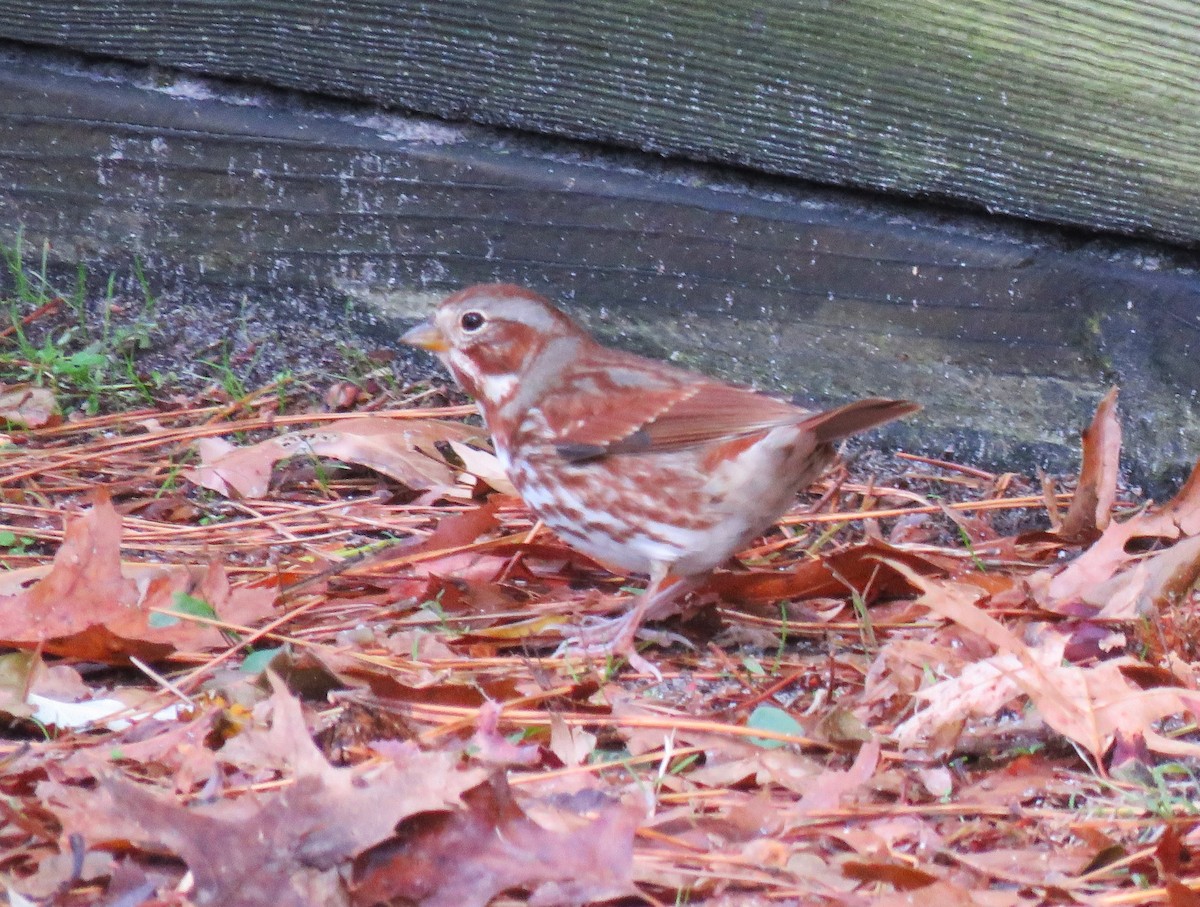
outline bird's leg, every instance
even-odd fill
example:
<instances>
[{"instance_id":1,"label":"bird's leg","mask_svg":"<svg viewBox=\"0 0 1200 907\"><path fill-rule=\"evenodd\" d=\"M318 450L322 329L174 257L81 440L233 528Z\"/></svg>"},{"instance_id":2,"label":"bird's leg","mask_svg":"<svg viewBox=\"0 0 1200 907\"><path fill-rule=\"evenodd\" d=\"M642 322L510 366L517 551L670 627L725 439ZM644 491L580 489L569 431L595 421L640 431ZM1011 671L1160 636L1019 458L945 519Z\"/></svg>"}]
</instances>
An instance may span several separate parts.
<instances>
[{"instance_id":1,"label":"bird's leg","mask_svg":"<svg viewBox=\"0 0 1200 907\"><path fill-rule=\"evenodd\" d=\"M638 654L634 644L642 624L646 620L666 616L672 603L696 586L695 581L670 575L670 564L654 562L648 587L635 598L629 611L620 617L606 619L587 626L574 628L577 634L565 640L554 654L565 656L624 656L635 669L652 673L661 679L661 675L653 665ZM672 634L656 634L661 639L680 639Z\"/></svg>"}]
</instances>

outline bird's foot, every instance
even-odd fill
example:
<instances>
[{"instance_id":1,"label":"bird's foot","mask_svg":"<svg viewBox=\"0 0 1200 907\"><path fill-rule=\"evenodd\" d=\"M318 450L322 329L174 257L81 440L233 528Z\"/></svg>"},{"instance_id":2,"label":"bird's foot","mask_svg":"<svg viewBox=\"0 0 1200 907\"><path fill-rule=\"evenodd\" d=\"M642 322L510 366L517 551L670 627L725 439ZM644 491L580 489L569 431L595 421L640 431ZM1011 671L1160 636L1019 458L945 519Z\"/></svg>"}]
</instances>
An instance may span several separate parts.
<instances>
[{"instance_id":1,"label":"bird's foot","mask_svg":"<svg viewBox=\"0 0 1200 907\"><path fill-rule=\"evenodd\" d=\"M592 657L623 657L637 670L651 674L658 680L662 680L661 671L636 651L635 640L639 638L648 639L660 645L678 642L691 646L690 642L680 635L660 630L646 630L642 625L647 618L658 619L674 612L681 595L693 588L693 581L676 577L668 578L668 568L660 564L652 573L651 581L646 591L636 597L630 609L626 614L613 618L599 618L586 621L570 630L572 634L555 650L557 656Z\"/></svg>"},{"instance_id":2,"label":"bird's foot","mask_svg":"<svg viewBox=\"0 0 1200 907\"><path fill-rule=\"evenodd\" d=\"M640 672L648 674L658 681L664 679L661 671L651 662L639 653L632 641L615 640L605 643L586 642L581 636L572 636L563 641L554 652L554 656L569 659L624 658L631 667Z\"/></svg>"},{"instance_id":3,"label":"bird's foot","mask_svg":"<svg viewBox=\"0 0 1200 907\"><path fill-rule=\"evenodd\" d=\"M563 629L570 634L558 647L554 653L555 657L578 658L624 658L636 670L650 674L661 682L663 676L656 666L637 651L636 644L637 639L648 640L659 646L668 646L677 642L692 647L691 642L681 635L669 631L649 629L640 625L640 616L634 611L614 618L593 618L575 626Z\"/></svg>"}]
</instances>

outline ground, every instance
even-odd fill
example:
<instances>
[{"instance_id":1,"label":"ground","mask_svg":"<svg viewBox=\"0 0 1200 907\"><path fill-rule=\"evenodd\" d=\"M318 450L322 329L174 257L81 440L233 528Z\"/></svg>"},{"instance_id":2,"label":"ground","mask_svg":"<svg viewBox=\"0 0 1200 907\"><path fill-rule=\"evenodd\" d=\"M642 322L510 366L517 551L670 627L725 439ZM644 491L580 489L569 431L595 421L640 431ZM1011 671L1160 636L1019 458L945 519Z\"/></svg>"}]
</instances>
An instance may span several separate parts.
<instances>
[{"instance_id":1,"label":"ground","mask_svg":"<svg viewBox=\"0 0 1200 907\"><path fill-rule=\"evenodd\" d=\"M0 823L0 869L12 903L237 904L738 903L1193 904L1197 873L1196 577L1200 567L1200 479L1156 507L1120 487L1117 397L1102 405L1082 444L1079 476L1031 478L868 447L798 500L796 509L661 626L687 642L648 643L641 653L660 676L621 663L555 656L556 643L589 615L621 611L642 580L611 575L538 528L508 490L468 405L429 370L417 376L388 352L330 343L328 325L282 337L240 309L192 308L205 330L164 327L140 286L72 293L71 278L15 263L3 301L14 325L0 340L0 408L10 423L0 440Z\"/></svg>"}]
</instances>

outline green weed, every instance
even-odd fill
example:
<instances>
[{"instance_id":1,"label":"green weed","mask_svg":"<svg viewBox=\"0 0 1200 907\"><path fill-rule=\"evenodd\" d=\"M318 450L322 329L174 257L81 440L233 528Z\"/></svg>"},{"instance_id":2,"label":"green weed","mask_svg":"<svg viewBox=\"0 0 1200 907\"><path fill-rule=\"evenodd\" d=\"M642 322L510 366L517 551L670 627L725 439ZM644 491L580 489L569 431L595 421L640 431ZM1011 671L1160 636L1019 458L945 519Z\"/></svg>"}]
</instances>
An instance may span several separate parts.
<instances>
[{"instance_id":1,"label":"green weed","mask_svg":"<svg viewBox=\"0 0 1200 907\"><path fill-rule=\"evenodd\" d=\"M90 415L154 402L163 378L159 373L142 374L137 365L138 354L150 347L156 319L156 302L139 263L135 263L135 276L143 293L135 311L125 311L126 304L118 300L115 274L109 277L97 299L90 299L85 266L77 266L71 288L56 288L49 273L49 249L46 244L32 263L21 236L12 247L0 246L0 252L11 288L0 294L0 380L9 383L25 382L51 390L62 409L77 407Z\"/></svg>"}]
</instances>

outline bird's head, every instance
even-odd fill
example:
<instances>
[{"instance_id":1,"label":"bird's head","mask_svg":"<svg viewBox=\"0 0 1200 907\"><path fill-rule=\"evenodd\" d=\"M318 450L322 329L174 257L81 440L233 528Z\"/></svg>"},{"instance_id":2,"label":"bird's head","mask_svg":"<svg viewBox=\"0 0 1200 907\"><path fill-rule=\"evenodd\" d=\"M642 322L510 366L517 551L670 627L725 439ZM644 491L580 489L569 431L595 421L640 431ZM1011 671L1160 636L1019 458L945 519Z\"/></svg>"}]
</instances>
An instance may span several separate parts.
<instances>
[{"instance_id":1,"label":"bird's head","mask_svg":"<svg viewBox=\"0 0 1200 907\"><path fill-rule=\"evenodd\" d=\"M429 319L413 328L401 337L402 342L434 352L466 391L485 404L499 404L511 395L521 377L545 346L557 338L586 336L574 322L539 295L519 286L508 284L484 284L467 288L446 298Z\"/></svg>"}]
</instances>

